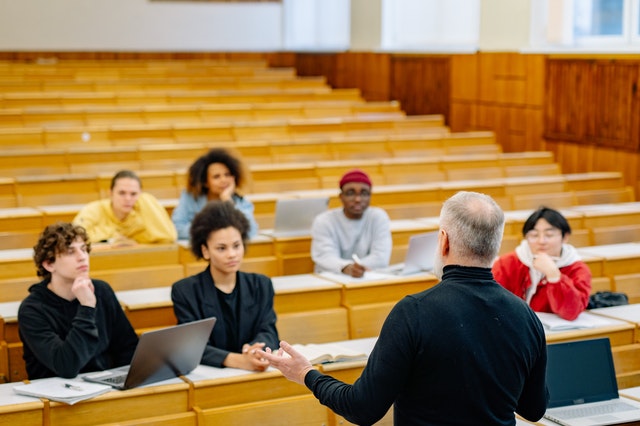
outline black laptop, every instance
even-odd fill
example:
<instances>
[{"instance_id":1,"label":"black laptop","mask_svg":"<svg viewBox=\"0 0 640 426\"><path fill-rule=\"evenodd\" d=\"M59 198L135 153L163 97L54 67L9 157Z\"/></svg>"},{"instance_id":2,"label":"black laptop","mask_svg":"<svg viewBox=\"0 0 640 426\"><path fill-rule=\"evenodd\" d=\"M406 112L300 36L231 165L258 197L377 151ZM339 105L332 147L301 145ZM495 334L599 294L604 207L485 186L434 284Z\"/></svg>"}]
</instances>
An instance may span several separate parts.
<instances>
[{"instance_id":1,"label":"black laptop","mask_svg":"<svg viewBox=\"0 0 640 426\"><path fill-rule=\"evenodd\" d=\"M550 402L544 417L557 423L569 426L584 426L611 425L640 420L640 403L623 397L619 397L613 359L609 339L605 338L592 339L551 344L547 346L548 357L547 368L547 384L550 395Z\"/></svg>"}]
</instances>

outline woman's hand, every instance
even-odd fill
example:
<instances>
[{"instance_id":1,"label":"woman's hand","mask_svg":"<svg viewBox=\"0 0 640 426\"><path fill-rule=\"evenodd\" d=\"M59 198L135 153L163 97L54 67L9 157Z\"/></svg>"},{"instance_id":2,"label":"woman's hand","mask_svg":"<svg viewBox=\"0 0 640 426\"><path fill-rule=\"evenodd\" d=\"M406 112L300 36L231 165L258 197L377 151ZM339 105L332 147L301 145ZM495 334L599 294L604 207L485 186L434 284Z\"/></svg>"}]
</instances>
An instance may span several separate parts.
<instances>
[{"instance_id":1,"label":"woman's hand","mask_svg":"<svg viewBox=\"0 0 640 426\"><path fill-rule=\"evenodd\" d=\"M252 345L247 344L243 345L242 353L230 353L224 361L222 365L232 368L237 368L252 371L264 371L269 366L269 362L262 356L262 351L265 347L265 343L259 342Z\"/></svg>"}]
</instances>

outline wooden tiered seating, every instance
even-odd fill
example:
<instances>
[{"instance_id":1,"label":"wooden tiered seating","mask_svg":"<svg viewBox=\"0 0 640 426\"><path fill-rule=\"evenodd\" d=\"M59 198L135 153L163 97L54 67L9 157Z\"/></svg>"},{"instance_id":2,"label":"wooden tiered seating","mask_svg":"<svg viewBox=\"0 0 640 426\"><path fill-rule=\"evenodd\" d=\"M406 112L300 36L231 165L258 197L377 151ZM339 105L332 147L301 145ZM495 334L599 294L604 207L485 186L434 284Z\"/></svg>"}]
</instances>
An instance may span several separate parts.
<instances>
[{"instance_id":1,"label":"wooden tiered seating","mask_svg":"<svg viewBox=\"0 0 640 426\"><path fill-rule=\"evenodd\" d=\"M4 301L20 300L35 277L29 250L44 225L58 219L70 220L82 203L106 196L113 171L126 167L140 172L145 189L162 198L169 211L184 183L185 167L214 144L237 150L251 169L253 182L247 189L262 227L269 225L277 197L301 197L324 193L332 196L331 206L338 206L336 180L347 168L362 167L374 177L375 187L372 203L384 207L395 220L438 215L443 200L462 188L491 193L506 210L529 210L543 204L571 209L587 203L634 201L634 190L624 185L621 174L562 174L550 153L502 153L491 132L449 133L440 117L404 117L397 103L365 103L357 90L331 90L322 78L296 79L293 70L268 70L263 64L191 68L186 63L169 68L134 65L124 69L122 63L98 67L55 66L40 75L0 68L0 120L0 143L4 148L0 161L0 205L11 208L0 215L0 244L24 246L27 250L1 253L0 283ZM339 340L346 329L350 338L375 334L384 316L401 295L424 288L424 281L402 288L382 283L367 287L341 283L320 297L318 292L304 295L316 305L301 310L294 293L277 293L276 306L282 331L298 340ZM182 277L198 272L205 266L176 245L96 251L92 256L92 271L120 291L136 291L146 287L168 286ZM249 246L243 269L274 275L311 272L308 237L286 240L260 239ZM634 299L638 271L627 258L620 269L597 253L585 257L594 274L594 289L626 289ZM596 245L612 225L628 227L612 229L610 234L635 238L633 224L606 223L603 211L588 217L587 210L575 210L571 242L579 246ZM394 261L400 261L409 234L437 228L437 222L424 222L394 229ZM140 329L157 325L146 321L159 316L173 322L165 305L125 310ZM232 409L203 406L198 419L221 419L233 412L257 408L249 402L237 402ZM0 357L0 366L19 363L19 339L10 333L3 340L9 362ZM520 240L519 231L514 221L511 233L505 232L504 250ZM326 317L329 328L318 328L317 315ZM630 219L636 214L630 209L616 217ZM50 182L45 175L58 175Z\"/></svg>"}]
</instances>

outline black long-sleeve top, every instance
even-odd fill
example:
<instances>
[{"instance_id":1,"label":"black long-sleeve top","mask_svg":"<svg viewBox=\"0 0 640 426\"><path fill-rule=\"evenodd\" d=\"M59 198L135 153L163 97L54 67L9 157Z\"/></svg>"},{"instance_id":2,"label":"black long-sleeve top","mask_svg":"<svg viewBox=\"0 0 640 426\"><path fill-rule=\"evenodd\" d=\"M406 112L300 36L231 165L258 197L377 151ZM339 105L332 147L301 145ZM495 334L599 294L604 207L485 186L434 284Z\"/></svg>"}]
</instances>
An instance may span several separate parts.
<instances>
[{"instance_id":1,"label":"black long-sleeve top","mask_svg":"<svg viewBox=\"0 0 640 426\"><path fill-rule=\"evenodd\" d=\"M175 314L179 324L216 316L217 320L202 358L202 364L221 368L224 360L230 352L241 353L243 343L263 342L271 349L279 349L279 341L276 325L276 315L273 307L274 291L271 280L264 275L252 273L237 272L235 291L238 305L227 309L221 305L221 297L217 292L208 266L203 272L181 280L173 284L171 295ZM230 324L229 312L236 316L234 324Z\"/></svg>"},{"instance_id":2,"label":"black long-sleeve top","mask_svg":"<svg viewBox=\"0 0 640 426\"><path fill-rule=\"evenodd\" d=\"M322 403L351 422L361 425L376 423L394 403L395 425L516 425L514 411L531 421L539 420L545 412L548 400L546 385L546 347L544 330L536 315L523 301L507 291L493 280L491 269L485 268L446 266L441 283L426 291L406 297L395 306L383 325L380 335L361 376L352 386L314 370L305 375L305 383Z\"/></svg>"},{"instance_id":3,"label":"black long-sleeve top","mask_svg":"<svg viewBox=\"0 0 640 426\"><path fill-rule=\"evenodd\" d=\"M96 308L81 306L77 299L69 301L57 295L47 288L49 279L31 286L27 298L21 303L18 314L19 333L24 347L24 358L29 379L34 379L58 376L68 378L75 377L78 373L103 370L129 364L139 340L110 286L104 281L92 280L96 298Z\"/></svg>"}]
</instances>

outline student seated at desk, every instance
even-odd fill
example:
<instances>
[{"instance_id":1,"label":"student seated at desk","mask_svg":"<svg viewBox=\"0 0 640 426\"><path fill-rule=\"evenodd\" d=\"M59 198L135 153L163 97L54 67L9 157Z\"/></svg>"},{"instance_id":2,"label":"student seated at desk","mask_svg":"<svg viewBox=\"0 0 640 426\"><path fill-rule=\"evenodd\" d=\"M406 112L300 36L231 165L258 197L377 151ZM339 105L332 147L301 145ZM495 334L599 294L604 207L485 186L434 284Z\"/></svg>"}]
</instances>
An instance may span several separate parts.
<instances>
[{"instance_id":1,"label":"student seated at desk","mask_svg":"<svg viewBox=\"0 0 640 426\"><path fill-rule=\"evenodd\" d=\"M209 201L228 201L245 215L250 225L248 232L249 239L257 235L258 227L254 217L254 207L253 203L238 193L237 189L243 185L245 174L240 160L231 155L228 151L222 148L214 148L199 158L189 167L187 188L181 192L178 203L172 213L172 219L177 230L179 239L188 239L190 235L190 227L195 216Z\"/></svg>"},{"instance_id":2,"label":"student seated at desk","mask_svg":"<svg viewBox=\"0 0 640 426\"><path fill-rule=\"evenodd\" d=\"M534 311L554 313L567 320L574 320L587 307L591 290L591 273L587 265L580 258L574 247L567 243L571 232L569 223L560 212L546 207L540 207L525 221L522 231L524 238L514 252L506 254L498 258L492 268L495 279L507 289L527 302Z\"/></svg>"},{"instance_id":3,"label":"student seated at desk","mask_svg":"<svg viewBox=\"0 0 640 426\"><path fill-rule=\"evenodd\" d=\"M109 242L115 245L166 243L174 242L177 237L177 232L166 210L153 195L142 191L141 179L133 172L128 170L122 170L115 174L111 181L110 188L110 198L92 202L84 206L73 220L74 224L84 227L93 243L102 242Z\"/></svg>"},{"instance_id":4,"label":"student seated at desk","mask_svg":"<svg viewBox=\"0 0 640 426\"><path fill-rule=\"evenodd\" d=\"M138 339L113 291L107 283L89 278L89 263L90 243L86 231L81 227L66 223L57 223L46 227L34 248L34 259L38 274L44 280L31 286L29 296L21 303L18 313L19 334L24 346L24 359L29 380L56 376L71 378L79 373L102 370L129 364L133 355Z\"/></svg>"},{"instance_id":5,"label":"student seated at desk","mask_svg":"<svg viewBox=\"0 0 640 426\"><path fill-rule=\"evenodd\" d=\"M277 352L267 350L263 355L290 380L308 387L321 403L354 424L374 424L394 405L394 425L516 425L514 411L529 420L536 421L542 417L547 407L546 372L547 357L544 329L534 312L523 302L496 283L491 273L491 264L500 247L504 225L504 214L491 198L483 194L463 192L455 195L444 203L441 214L435 273L442 281L433 288L406 297L398 302L387 317L361 376L351 385L315 370L306 358L284 341Z\"/></svg>"},{"instance_id":6,"label":"student seated at desk","mask_svg":"<svg viewBox=\"0 0 640 426\"><path fill-rule=\"evenodd\" d=\"M202 364L218 367L224 366L262 372L269 364L257 353L266 347L277 348L279 340L276 328L276 315L273 307L274 291L270 278L260 274L239 272L248 236L249 222L243 213L227 202L213 201L195 216L191 228L191 250L198 259L205 259L210 263L203 272L173 283L171 296L178 323L184 323L216 316L217 321L203 355Z\"/></svg>"},{"instance_id":7,"label":"student seated at desk","mask_svg":"<svg viewBox=\"0 0 640 426\"><path fill-rule=\"evenodd\" d=\"M362 277L366 269L380 269L388 266L392 248L392 242L389 217L383 209L369 206L372 186L369 176L361 170L355 169L344 174L339 183L341 200L343 207L329 210L318 215L314 220L311 231L312 240L311 247L311 255L315 265L315 272L326 271L345 274L355 277Z\"/></svg>"}]
</instances>

